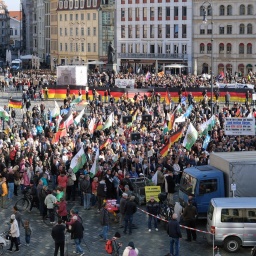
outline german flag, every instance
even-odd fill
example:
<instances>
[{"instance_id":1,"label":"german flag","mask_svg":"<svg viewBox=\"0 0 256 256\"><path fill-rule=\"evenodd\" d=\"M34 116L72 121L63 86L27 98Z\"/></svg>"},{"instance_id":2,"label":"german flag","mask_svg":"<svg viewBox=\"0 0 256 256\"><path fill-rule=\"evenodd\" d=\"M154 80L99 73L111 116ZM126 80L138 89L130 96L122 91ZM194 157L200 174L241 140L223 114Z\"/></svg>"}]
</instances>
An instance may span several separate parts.
<instances>
[{"instance_id":1,"label":"german flag","mask_svg":"<svg viewBox=\"0 0 256 256\"><path fill-rule=\"evenodd\" d=\"M168 141L160 151L159 154L160 152L161 156L165 157L166 156L167 156L169 148L170 148L170 141L171 143L170 138Z\"/></svg>"},{"instance_id":2,"label":"german flag","mask_svg":"<svg viewBox=\"0 0 256 256\"><path fill-rule=\"evenodd\" d=\"M240 108L238 108L235 114L236 117L240 117L241 116L241 112Z\"/></svg>"},{"instance_id":3,"label":"german flag","mask_svg":"<svg viewBox=\"0 0 256 256\"><path fill-rule=\"evenodd\" d=\"M98 121L95 125L94 130L98 130L98 131L102 130L103 126L102 122L100 121Z\"/></svg>"},{"instance_id":4,"label":"german flag","mask_svg":"<svg viewBox=\"0 0 256 256\"><path fill-rule=\"evenodd\" d=\"M22 101L10 99L8 105L8 107L16 109L21 109L22 107Z\"/></svg>"},{"instance_id":5,"label":"german flag","mask_svg":"<svg viewBox=\"0 0 256 256\"><path fill-rule=\"evenodd\" d=\"M172 134L171 133L170 140L170 147L182 137L183 133L183 128L181 128L175 132Z\"/></svg>"},{"instance_id":6,"label":"german flag","mask_svg":"<svg viewBox=\"0 0 256 256\"><path fill-rule=\"evenodd\" d=\"M61 123L59 128L57 132L55 133L54 137L51 142L53 143L51 144L58 143L61 137L63 137L67 136L67 132L64 121L63 123Z\"/></svg>"},{"instance_id":7,"label":"german flag","mask_svg":"<svg viewBox=\"0 0 256 256\"><path fill-rule=\"evenodd\" d=\"M173 125L175 120L175 113L171 113L173 114L170 114L170 119L168 123L168 129L169 131L173 129Z\"/></svg>"},{"instance_id":8,"label":"german flag","mask_svg":"<svg viewBox=\"0 0 256 256\"><path fill-rule=\"evenodd\" d=\"M165 98L165 102L167 105L171 105L170 104L169 94L167 90L166 92Z\"/></svg>"},{"instance_id":9,"label":"german flag","mask_svg":"<svg viewBox=\"0 0 256 256\"><path fill-rule=\"evenodd\" d=\"M100 147L100 150L102 150L106 147L112 142L111 139L108 138Z\"/></svg>"}]
</instances>

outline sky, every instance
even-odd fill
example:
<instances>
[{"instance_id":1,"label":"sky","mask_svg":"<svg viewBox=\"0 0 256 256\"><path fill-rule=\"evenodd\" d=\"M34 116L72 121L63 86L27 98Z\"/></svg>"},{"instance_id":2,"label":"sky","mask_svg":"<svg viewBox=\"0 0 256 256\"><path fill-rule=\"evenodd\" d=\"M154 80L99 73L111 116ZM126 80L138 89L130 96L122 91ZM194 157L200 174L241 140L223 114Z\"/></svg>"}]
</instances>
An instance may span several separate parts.
<instances>
[{"instance_id":1,"label":"sky","mask_svg":"<svg viewBox=\"0 0 256 256\"><path fill-rule=\"evenodd\" d=\"M9 11L16 11L20 10L20 0L4 0L4 2L5 2L7 6Z\"/></svg>"}]
</instances>

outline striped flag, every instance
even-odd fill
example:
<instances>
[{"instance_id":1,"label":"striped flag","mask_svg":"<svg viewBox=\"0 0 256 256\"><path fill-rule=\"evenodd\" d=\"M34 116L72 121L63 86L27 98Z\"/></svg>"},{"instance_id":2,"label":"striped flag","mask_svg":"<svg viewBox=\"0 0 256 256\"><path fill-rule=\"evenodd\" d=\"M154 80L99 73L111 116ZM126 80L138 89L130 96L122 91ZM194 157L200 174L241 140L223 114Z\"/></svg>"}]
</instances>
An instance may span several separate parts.
<instances>
[{"instance_id":1,"label":"striped flag","mask_svg":"<svg viewBox=\"0 0 256 256\"><path fill-rule=\"evenodd\" d=\"M83 117L84 113L84 108L77 116L74 120L74 122L77 126L80 122L82 117Z\"/></svg>"},{"instance_id":2,"label":"striped flag","mask_svg":"<svg viewBox=\"0 0 256 256\"><path fill-rule=\"evenodd\" d=\"M170 119L168 123L168 129L169 131L173 129L174 122L175 118L175 113L171 113L173 114L170 114Z\"/></svg>"},{"instance_id":3,"label":"striped flag","mask_svg":"<svg viewBox=\"0 0 256 256\"><path fill-rule=\"evenodd\" d=\"M166 91L165 97L165 101L166 105L170 105L170 101L168 91Z\"/></svg>"},{"instance_id":4,"label":"striped flag","mask_svg":"<svg viewBox=\"0 0 256 256\"><path fill-rule=\"evenodd\" d=\"M60 108L57 102L55 100L55 105L54 109L50 112L51 116L51 117L55 118L56 117L60 114Z\"/></svg>"},{"instance_id":5,"label":"striped flag","mask_svg":"<svg viewBox=\"0 0 256 256\"><path fill-rule=\"evenodd\" d=\"M109 138L100 146L100 150L102 150L106 147L112 142L110 138Z\"/></svg>"},{"instance_id":6,"label":"striped flag","mask_svg":"<svg viewBox=\"0 0 256 256\"><path fill-rule=\"evenodd\" d=\"M61 123L58 130L55 134L54 137L51 142L53 143L51 144L58 143L60 139L61 138L67 136L67 132L66 127L64 122L62 123Z\"/></svg>"},{"instance_id":7,"label":"striped flag","mask_svg":"<svg viewBox=\"0 0 256 256\"><path fill-rule=\"evenodd\" d=\"M159 154L160 152L161 156L165 157L166 156L167 156L169 148L170 148L171 141L169 137L169 139L167 143L166 143L160 151Z\"/></svg>"},{"instance_id":8,"label":"striped flag","mask_svg":"<svg viewBox=\"0 0 256 256\"><path fill-rule=\"evenodd\" d=\"M104 125L102 130L104 130L112 126L114 119L114 113L112 112L109 116Z\"/></svg>"},{"instance_id":9,"label":"striped flag","mask_svg":"<svg viewBox=\"0 0 256 256\"><path fill-rule=\"evenodd\" d=\"M71 102L71 106L74 105L79 104L82 100L82 96L81 95L76 98Z\"/></svg>"},{"instance_id":10,"label":"striped flag","mask_svg":"<svg viewBox=\"0 0 256 256\"><path fill-rule=\"evenodd\" d=\"M195 128L192 123L190 123L188 128L187 131L186 135L183 142L183 147L184 147L188 150L190 150L192 146L193 146L196 141L198 137L198 133L196 129Z\"/></svg>"},{"instance_id":11,"label":"striped flag","mask_svg":"<svg viewBox=\"0 0 256 256\"><path fill-rule=\"evenodd\" d=\"M88 126L88 129L91 135L92 134L94 133L95 119L96 118L92 118Z\"/></svg>"},{"instance_id":12,"label":"striped flag","mask_svg":"<svg viewBox=\"0 0 256 256\"><path fill-rule=\"evenodd\" d=\"M66 128L66 129L70 128L68 127L74 123L73 116L71 108L66 115L64 115L61 121L61 123L64 123Z\"/></svg>"},{"instance_id":13,"label":"striped flag","mask_svg":"<svg viewBox=\"0 0 256 256\"><path fill-rule=\"evenodd\" d=\"M8 107L16 109L21 109L22 107L22 101L10 99L8 105Z\"/></svg>"}]
</instances>

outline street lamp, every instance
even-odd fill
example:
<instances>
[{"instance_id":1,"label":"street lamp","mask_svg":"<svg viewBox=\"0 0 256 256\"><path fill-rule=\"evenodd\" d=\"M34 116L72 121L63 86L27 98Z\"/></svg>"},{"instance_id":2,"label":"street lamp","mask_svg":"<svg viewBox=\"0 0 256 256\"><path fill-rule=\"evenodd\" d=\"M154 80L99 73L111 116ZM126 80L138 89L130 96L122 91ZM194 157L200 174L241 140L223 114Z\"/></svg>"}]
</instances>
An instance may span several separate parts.
<instances>
[{"instance_id":1,"label":"street lamp","mask_svg":"<svg viewBox=\"0 0 256 256\"><path fill-rule=\"evenodd\" d=\"M208 22L207 17L209 9L211 13L211 115L213 115L213 8L211 3L207 1L206 1L201 5L200 10L202 7L203 13L203 23L205 24Z\"/></svg>"}]
</instances>

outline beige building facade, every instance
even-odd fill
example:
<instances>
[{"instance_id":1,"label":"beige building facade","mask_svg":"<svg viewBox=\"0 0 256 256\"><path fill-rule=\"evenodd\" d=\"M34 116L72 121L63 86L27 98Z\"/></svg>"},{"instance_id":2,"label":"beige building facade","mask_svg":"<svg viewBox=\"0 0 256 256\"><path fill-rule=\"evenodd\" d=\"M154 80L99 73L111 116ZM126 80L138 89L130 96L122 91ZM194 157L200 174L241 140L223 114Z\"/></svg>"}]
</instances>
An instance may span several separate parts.
<instances>
[{"instance_id":1,"label":"beige building facade","mask_svg":"<svg viewBox=\"0 0 256 256\"><path fill-rule=\"evenodd\" d=\"M55 69L57 64L58 56L59 58L58 47L58 16L57 14L58 0L51 0L50 5L50 59L51 69Z\"/></svg>"},{"instance_id":2,"label":"beige building facade","mask_svg":"<svg viewBox=\"0 0 256 256\"><path fill-rule=\"evenodd\" d=\"M203 5L207 8L207 24L202 24L204 14L202 5L204 1L193 0L193 63L193 74L210 73L211 71L211 54L213 51L213 74L216 75L225 73L247 75L249 71L256 72L256 39L256 0L250 0L245 1L235 0L215 0L207 2ZM213 24L211 24L211 15L213 19ZM213 41L211 42L212 32L213 34Z\"/></svg>"},{"instance_id":3,"label":"beige building facade","mask_svg":"<svg viewBox=\"0 0 256 256\"><path fill-rule=\"evenodd\" d=\"M58 53L56 57L56 65L82 65L85 63L96 60L99 60L98 34L98 10L100 6L100 0L63 0L65 1L59 0L57 10L57 50L55 46L55 51Z\"/></svg>"}]
</instances>

